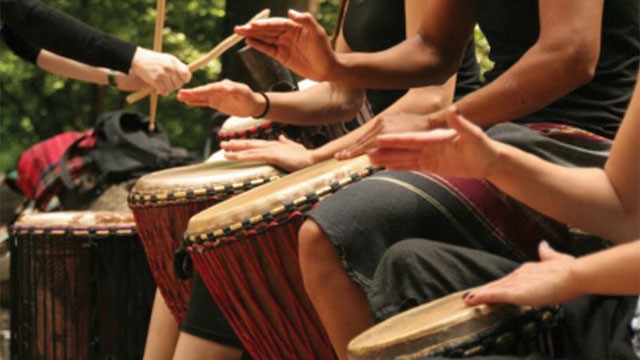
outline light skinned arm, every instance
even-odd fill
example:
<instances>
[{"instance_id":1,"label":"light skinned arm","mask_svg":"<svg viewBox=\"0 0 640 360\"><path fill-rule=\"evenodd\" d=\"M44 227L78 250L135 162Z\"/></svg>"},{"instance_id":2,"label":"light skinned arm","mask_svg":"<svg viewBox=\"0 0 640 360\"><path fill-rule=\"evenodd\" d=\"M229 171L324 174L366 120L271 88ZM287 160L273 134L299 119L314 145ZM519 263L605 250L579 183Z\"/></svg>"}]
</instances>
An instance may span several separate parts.
<instances>
[{"instance_id":1,"label":"light skinned arm","mask_svg":"<svg viewBox=\"0 0 640 360\"><path fill-rule=\"evenodd\" d=\"M556 252L543 242L539 247L541 262L526 263L507 276L483 286L471 290L462 297L467 305L476 305L486 303L509 303L530 306L545 306L572 301L583 295L594 294L600 295L635 296L640 295L640 239L580 258L576 258Z\"/></svg>"},{"instance_id":2,"label":"light skinned arm","mask_svg":"<svg viewBox=\"0 0 640 360\"><path fill-rule=\"evenodd\" d=\"M379 148L370 152L371 159L376 164L396 170L418 170L432 172L447 176L478 178L485 178L508 194L535 209L556 219L614 242L629 241L640 237L640 135L640 89L637 83L631 102L613 145L610 156L603 169L591 168L566 168L546 161L508 145L491 140L478 127L467 121L455 112L455 107L449 110L448 123L450 129L439 129L429 132L382 135L377 139Z\"/></svg>"},{"instance_id":3,"label":"light skinned arm","mask_svg":"<svg viewBox=\"0 0 640 360\"><path fill-rule=\"evenodd\" d=\"M61 56L43 49L38 55L36 63L39 67L51 73L63 76L69 78L86 82L94 83L100 85L108 85L109 82L108 77L109 69L96 67L81 63ZM120 72L116 72L116 83L119 90L129 91L133 91L141 89L147 86L145 83L134 75L127 75Z\"/></svg>"}]
</instances>

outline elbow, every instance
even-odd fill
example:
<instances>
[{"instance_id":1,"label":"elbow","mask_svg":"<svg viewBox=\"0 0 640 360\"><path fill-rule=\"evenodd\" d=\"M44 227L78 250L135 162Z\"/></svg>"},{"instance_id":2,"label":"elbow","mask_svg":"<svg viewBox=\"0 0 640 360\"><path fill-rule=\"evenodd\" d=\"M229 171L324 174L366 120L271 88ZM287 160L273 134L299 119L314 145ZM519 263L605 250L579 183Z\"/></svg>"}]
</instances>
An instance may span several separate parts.
<instances>
[{"instance_id":1,"label":"elbow","mask_svg":"<svg viewBox=\"0 0 640 360\"><path fill-rule=\"evenodd\" d=\"M582 47L571 49L566 56L566 64L568 72L576 87L583 85L591 81L595 75L599 54Z\"/></svg>"},{"instance_id":2,"label":"elbow","mask_svg":"<svg viewBox=\"0 0 640 360\"><path fill-rule=\"evenodd\" d=\"M571 39L571 41L565 41L545 46L546 50L557 62L560 73L559 78L565 80L568 89L572 90L591 81L595 75L599 57L599 46L593 46L593 41Z\"/></svg>"}]
</instances>

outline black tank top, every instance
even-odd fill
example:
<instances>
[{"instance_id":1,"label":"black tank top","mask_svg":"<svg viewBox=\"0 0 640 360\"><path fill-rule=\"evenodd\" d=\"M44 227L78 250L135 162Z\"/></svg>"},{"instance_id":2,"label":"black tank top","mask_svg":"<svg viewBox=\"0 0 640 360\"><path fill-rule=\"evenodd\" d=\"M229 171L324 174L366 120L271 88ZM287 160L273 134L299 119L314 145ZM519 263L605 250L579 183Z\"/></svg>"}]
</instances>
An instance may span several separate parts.
<instances>
[{"instance_id":1,"label":"black tank top","mask_svg":"<svg viewBox=\"0 0 640 360\"><path fill-rule=\"evenodd\" d=\"M522 123L541 122L552 122L566 124L580 128L611 138L615 135L627 107L636 79L640 55L640 17L639 0L605 0L603 18L600 56L595 75L591 81L537 112L517 121ZM513 65L537 40L539 33L538 0L473 0L478 22L491 46L490 57L495 64L494 69L485 75L487 83L498 77Z\"/></svg>"},{"instance_id":2,"label":"black tank top","mask_svg":"<svg viewBox=\"0 0 640 360\"><path fill-rule=\"evenodd\" d=\"M350 0L346 12L343 27L343 35L349 47L356 52L376 52L385 50L398 44L406 39L406 29L404 0ZM472 41L467 50L457 78L456 91L457 98L480 87L479 71L475 56L475 49ZM406 90L367 90L367 97L372 107L374 114L381 112L406 93Z\"/></svg>"}]
</instances>

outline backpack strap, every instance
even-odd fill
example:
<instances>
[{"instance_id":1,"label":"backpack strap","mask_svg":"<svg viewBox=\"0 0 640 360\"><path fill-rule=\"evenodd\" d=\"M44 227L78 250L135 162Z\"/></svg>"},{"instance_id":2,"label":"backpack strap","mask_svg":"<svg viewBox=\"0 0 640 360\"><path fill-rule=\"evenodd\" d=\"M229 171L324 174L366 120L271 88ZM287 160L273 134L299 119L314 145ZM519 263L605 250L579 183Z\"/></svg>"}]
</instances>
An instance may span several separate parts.
<instances>
[{"instance_id":1,"label":"backpack strap","mask_svg":"<svg viewBox=\"0 0 640 360\"><path fill-rule=\"evenodd\" d=\"M91 135L85 134L74 141L65 151L61 157L59 162L60 172L60 177L65 187L70 190L74 188L75 186L68 169L69 169L69 164L72 154L76 152L80 144ZM90 157L88 156L84 156L80 158L85 164L91 162Z\"/></svg>"}]
</instances>

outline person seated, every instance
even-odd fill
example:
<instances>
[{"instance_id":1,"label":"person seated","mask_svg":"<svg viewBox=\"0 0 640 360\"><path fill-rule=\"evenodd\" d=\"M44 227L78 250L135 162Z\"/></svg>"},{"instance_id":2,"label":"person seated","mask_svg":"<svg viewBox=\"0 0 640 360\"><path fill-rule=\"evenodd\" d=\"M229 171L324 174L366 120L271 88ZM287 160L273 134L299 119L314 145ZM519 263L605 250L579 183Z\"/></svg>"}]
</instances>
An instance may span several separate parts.
<instances>
[{"instance_id":1,"label":"person seated","mask_svg":"<svg viewBox=\"0 0 640 360\"><path fill-rule=\"evenodd\" d=\"M0 5L0 20L2 24L3 38L10 37L9 44L22 49L17 52L27 60L45 67L59 74L101 84L105 81L115 83L121 78L126 82L131 79L124 79L125 75L135 75L164 96L181 87L191 79L191 74L187 66L172 55L155 52L118 39L93 28L57 10L51 8L38 0L1 0ZM113 74L109 76L108 70L93 70L51 55L48 52L88 65L115 70L124 75ZM40 49L48 50L40 59ZM126 90L131 89L130 84L125 84Z\"/></svg>"},{"instance_id":2,"label":"person seated","mask_svg":"<svg viewBox=\"0 0 640 360\"><path fill-rule=\"evenodd\" d=\"M559 327L562 333L563 359L636 359L640 354L640 308L637 303L640 292L640 143L640 86L639 82L604 168L567 168L550 163L505 144L494 141L453 109L448 109L447 118L449 128L423 132L381 135L377 140L377 148L368 153L373 163L393 169L433 172L446 176L484 178L510 195L538 210L578 228L609 240L616 246L578 258L555 251L545 240L538 247L540 262L529 262L521 265L508 259L485 252L422 239L403 240L389 248L382 258L374 276L371 307L384 310L380 320L407 309L465 289L470 289L463 297L466 304L507 303L530 306L565 304Z\"/></svg>"},{"instance_id":3,"label":"person seated","mask_svg":"<svg viewBox=\"0 0 640 360\"><path fill-rule=\"evenodd\" d=\"M375 115L373 122L381 121L389 113L408 111L426 114L446 107L456 98L476 89L479 85L479 76L473 41L468 41L464 60L457 75L452 77L443 85L396 91L377 91L356 87L341 86L330 82L322 82L306 90L287 93L267 92L270 106L264 118L279 122L304 126L328 124L345 121L353 118L361 108L366 97ZM181 328L181 333L174 353L171 349L168 330L173 319L165 306L157 305L161 301L156 298L145 359L169 358L173 352L174 359L220 359L240 357L242 345L217 307L200 277L196 274L194 279L189 307ZM342 2L336 33L335 49L340 52L361 51L380 51L395 45L415 33L425 3L421 1L408 1L371 0L364 4L354 1ZM333 157L336 151L344 148L358 139L363 127L371 126L366 124L361 127L319 148L308 149L283 137L279 141L243 140L223 142L222 147L226 150L228 159L252 161L266 161L291 172ZM263 96L254 92L246 85L225 80L190 89L182 89L178 94L178 99L190 105L212 107L235 116L255 116L264 112L266 104Z\"/></svg>"},{"instance_id":4,"label":"person seated","mask_svg":"<svg viewBox=\"0 0 640 360\"><path fill-rule=\"evenodd\" d=\"M573 166L602 166L606 160L610 142L618 128L635 82L640 56L638 1L601 1L589 4L576 0L567 1L533 0L518 1L434 0L428 2L417 34L391 49L373 54L332 52L326 38L309 15L291 12L288 19L266 19L236 28L236 32L248 38L247 43L273 57L300 75L319 81L331 81L348 86L391 88L439 84L451 75L477 22L491 45L490 58L496 63L484 86L454 102L459 111L473 122L487 129L488 135L556 163ZM535 259L537 240L545 237L555 246L564 246L569 234L503 194L493 192L495 187L483 181L401 172L384 172L379 175L353 185L326 199L310 212L299 234L300 265L305 286L340 358L345 358L349 340L372 324L374 319L367 309L373 275L383 253L395 242L412 237L425 238L488 251L517 262ZM424 130L446 126L446 111L439 111L428 115L395 115L396 127L390 123L371 126L357 143L339 157L344 158L364 153L381 133Z\"/></svg>"}]
</instances>

